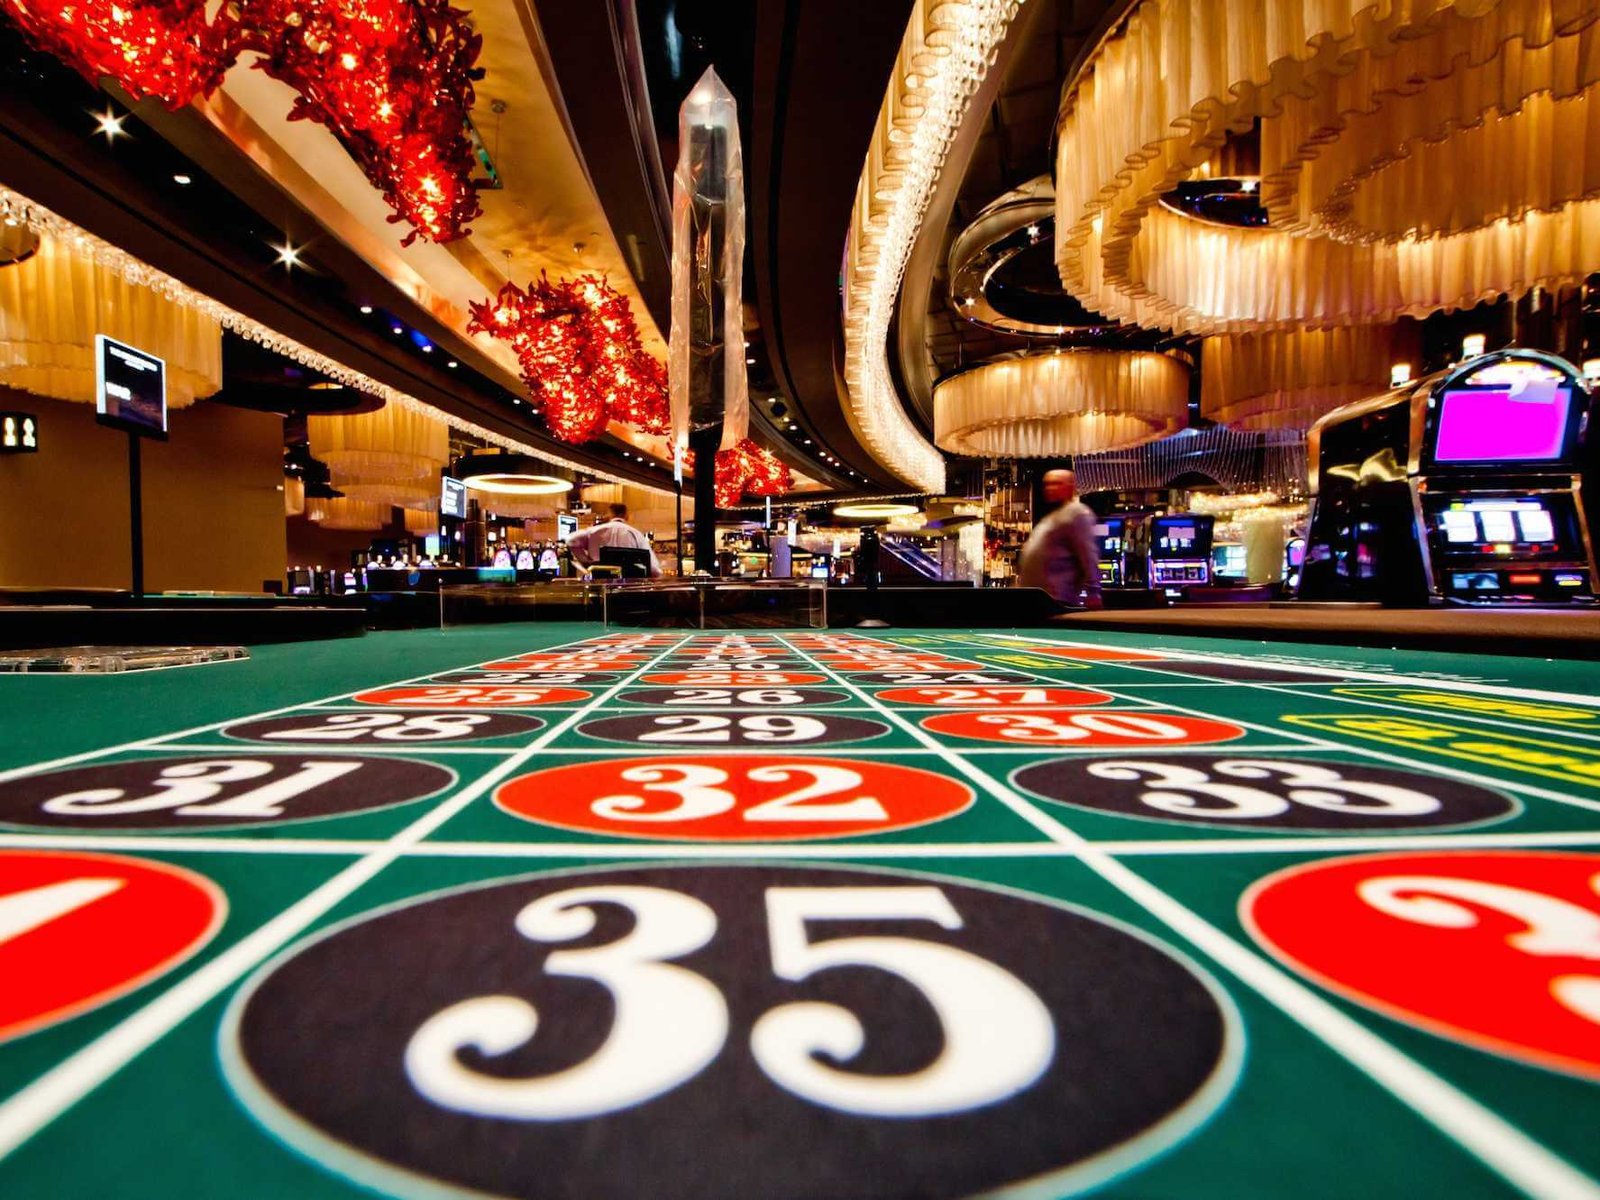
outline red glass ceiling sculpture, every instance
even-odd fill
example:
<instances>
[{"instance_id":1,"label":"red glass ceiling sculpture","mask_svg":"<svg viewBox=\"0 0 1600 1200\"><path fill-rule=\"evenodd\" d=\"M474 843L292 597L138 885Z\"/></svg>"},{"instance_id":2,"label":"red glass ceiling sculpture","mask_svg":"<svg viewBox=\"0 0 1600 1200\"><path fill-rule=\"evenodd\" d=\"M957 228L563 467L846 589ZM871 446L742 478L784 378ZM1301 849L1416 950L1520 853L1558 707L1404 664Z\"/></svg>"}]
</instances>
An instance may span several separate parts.
<instances>
[{"instance_id":1,"label":"red glass ceiling sculpture","mask_svg":"<svg viewBox=\"0 0 1600 1200\"><path fill-rule=\"evenodd\" d=\"M155 97L175 108L211 93L245 50L262 56L257 65L298 92L289 119L312 119L329 128L394 210L393 220L410 222L415 236L442 243L462 236L481 209L471 176L475 162L466 124L481 70L474 66L482 44L463 11L450 7L448 0L246 0L221 5L214 20L207 17L207 0L0 0L0 7L34 43L95 83L108 76L136 99Z\"/></svg>"},{"instance_id":2,"label":"red glass ceiling sculpture","mask_svg":"<svg viewBox=\"0 0 1600 1200\"><path fill-rule=\"evenodd\" d=\"M512 345L531 396L542 401L550 431L563 442L578 443L598 437L612 418L652 433L665 432L669 420L664 367L644 350L628 299L597 277L587 276L553 282L545 275L525 289L508 282L493 300L471 305L470 333L487 333Z\"/></svg>"}]
</instances>

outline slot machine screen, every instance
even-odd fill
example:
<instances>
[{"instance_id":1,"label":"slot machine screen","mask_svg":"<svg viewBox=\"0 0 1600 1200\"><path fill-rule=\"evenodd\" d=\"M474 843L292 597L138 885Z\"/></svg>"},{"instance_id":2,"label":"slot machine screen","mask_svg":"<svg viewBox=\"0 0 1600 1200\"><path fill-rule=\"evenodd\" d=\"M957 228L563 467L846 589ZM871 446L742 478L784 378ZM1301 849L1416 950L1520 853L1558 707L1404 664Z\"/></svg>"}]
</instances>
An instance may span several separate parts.
<instances>
[{"instance_id":1,"label":"slot machine screen","mask_svg":"<svg viewBox=\"0 0 1600 1200\"><path fill-rule=\"evenodd\" d=\"M1441 524L1448 542L1455 543L1475 543L1479 540L1476 514L1467 511L1451 509L1441 513Z\"/></svg>"},{"instance_id":2,"label":"slot machine screen","mask_svg":"<svg viewBox=\"0 0 1600 1200\"><path fill-rule=\"evenodd\" d=\"M1460 463L1513 461L1537 462L1560 459L1566 441L1573 390L1549 380L1530 381L1517 393L1508 388L1471 388L1446 391L1441 398L1433 458L1440 463Z\"/></svg>"},{"instance_id":3,"label":"slot machine screen","mask_svg":"<svg viewBox=\"0 0 1600 1200\"><path fill-rule=\"evenodd\" d=\"M1162 522L1157 525L1156 547L1162 557L1177 557L1196 552L1196 529L1194 523L1170 524Z\"/></svg>"},{"instance_id":4,"label":"slot machine screen","mask_svg":"<svg viewBox=\"0 0 1600 1200\"><path fill-rule=\"evenodd\" d=\"M1511 542L1516 540L1515 520L1512 512L1503 509L1482 511L1479 515L1485 540L1493 542Z\"/></svg>"},{"instance_id":5,"label":"slot machine screen","mask_svg":"<svg viewBox=\"0 0 1600 1200\"><path fill-rule=\"evenodd\" d=\"M1458 546L1465 550L1472 547L1503 545L1531 547L1554 546L1563 539L1557 525L1557 514L1540 499L1508 498L1454 502L1451 507L1436 511L1437 524L1447 546Z\"/></svg>"},{"instance_id":6,"label":"slot machine screen","mask_svg":"<svg viewBox=\"0 0 1600 1200\"><path fill-rule=\"evenodd\" d=\"M1532 543L1553 542L1556 537L1552 515L1544 508L1520 510L1517 514L1517 522L1522 535L1520 540Z\"/></svg>"},{"instance_id":7,"label":"slot machine screen","mask_svg":"<svg viewBox=\"0 0 1600 1200\"><path fill-rule=\"evenodd\" d=\"M1248 574L1246 547L1242 544L1224 544L1214 547L1212 554L1213 570L1215 575L1232 579L1244 579Z\"/></svg>"}]
</instances>

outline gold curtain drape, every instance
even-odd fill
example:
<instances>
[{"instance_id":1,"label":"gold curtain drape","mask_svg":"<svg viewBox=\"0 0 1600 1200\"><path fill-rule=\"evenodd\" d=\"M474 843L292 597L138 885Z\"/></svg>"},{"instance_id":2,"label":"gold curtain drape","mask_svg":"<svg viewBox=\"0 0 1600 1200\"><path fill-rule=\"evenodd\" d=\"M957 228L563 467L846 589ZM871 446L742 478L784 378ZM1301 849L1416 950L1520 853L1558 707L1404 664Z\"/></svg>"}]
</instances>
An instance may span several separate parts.
<instances>
[{"instance_id":1,"label":"gold curtain drape","mask_svg":"<svg viewBox=\"0 0 1600 1200\"><path fill-rule=\"evenodd\" d=\"M378 531L390 522L393 506L381 503L340 498L307 501L307 516L327 529L354 531Z\"/></svg>"},{"instance_id":2,"label":"gold curtain drape","mask_svg":"<svg viewBox=\"0 0 1600 1200\"><path fill-rule=\"evenodd\" d=\"M403 514L405 530L409 533L420 536L436 534L439 528L438 512L415 508L405 508Z\"/></svg>"},{"instance_id":3,"label":"gold curtain drape","mask_svg":"<svg viewBox=\"0 0 1600 1200\"><path fill-rule=\"evenodd\" d=\"M132 282L54 237L43 236L36 254L0 269L0 384L60 400L94 404L96 380L94 335L103 334L161 358L166 364L168 408L182 408L219 391L222 385L221 327L216 321Z\"/></svg>"},{"instance_id":4,"label":"gold curtain drape","mask_svg":"<svg viewBox=\"0 0 1600 1200\"><path fill-rule=\"evenodd\" d=\"M1131 447L1176 431L1186 423L1189 382L1189 368L1175 359L1155 352L1082 350L1041 354L989 363L943 380L934 389L935 443L946 451L973 456L1036 457L1085 453Z\"/></svg>"},{"instance_id":5,"label":"gold curtain drape","mask_svg":"<svg viewBox=\"0 0 1600 1200\"><path fill-rule=\"evenodd\" d=\"M311 450L339 479L354 482L420 481L438 473L449 461L448 427L444 422L392 402L375 411L348 415L311 415L307 420Z\"/></svg>"},{"instance_id":6,"label":"gold curtain drape","mask_svg":"<svg viewBox=\"0 0 1600 1200\"><path fill-rule=\"evenodd\" d=\"M334 488L353 500L373 501L397 507L422 508L428 500L436 498L436 488L430 480L414 481L400 480L376 482L354 481L346 480L336 475L333 482Z\"/></svg>"},{"instance_id":7,"label":"gold curtain drape","mask_svg":"<svg viewBox=\"0 0 1600 1200\"><path fill-rule=\"evenodd\" d=\"M1121 32L1101 46L1062 109L1057 163L1058 262L1067 288L1093 310L1127 321L1204 335L1379 322L1472 305L1485 297L1574 283L1600 266L1600 214L1586 211L1600 169L1581 161L1519 172L1515 165L1586 156L1591 117L1576 100L1600 75L1600 6L1589 0L1469 0L1364 5L1325 0L1142 0ZM1259 120L1264 196L1274 221L1267 229L1211 226L1158 206L1161 196L1205 168L1230 133L1245 129ZM1586 139L1582 150L1553 142L1567 136ZM1486 152L1510 156L1505 164L1477 161Z\"/></svg>"},{"instance_id":8,"label":"gold curtain drape","mask_svg":"<svg viewBox=\"0 0 1600 1200\"><path fill-rule=\"evenodd\" d=\"M1218 336L1206 339L1202 346L1201 414L1209 419L1245 431L1304 430L1335 407L1388 390L1391 365L1412 353L1411 338L1400 336L1394 328L1358 326L1344 329Z\"/></svg>"}]
</instances>

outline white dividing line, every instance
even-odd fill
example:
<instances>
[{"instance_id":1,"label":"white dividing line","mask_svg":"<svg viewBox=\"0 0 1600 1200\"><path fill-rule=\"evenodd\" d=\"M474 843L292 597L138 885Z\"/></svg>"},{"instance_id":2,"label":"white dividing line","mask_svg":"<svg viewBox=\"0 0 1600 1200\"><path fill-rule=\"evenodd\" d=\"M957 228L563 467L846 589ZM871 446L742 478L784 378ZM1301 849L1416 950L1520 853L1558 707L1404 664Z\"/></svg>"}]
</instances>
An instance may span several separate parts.
<instances>
[{"instance_id":1,"label":"white dividing line","mask_svg":"<svg viewBox=\"0 0 1600 1200\"><path fill-rule=\"evenodd\" d=\"M1585 832L1471 833L1275 836L1264 832L1251 838L1098 841L1091 843L1100 851L1119 856L1166 856L1184 854L1327 853L1412 850L1538 848L1600 845L1600 830Z\"/></svg>"},{"instance_id":2,"label":"white dividing line","mask_svg":"<svg viewBox=\"0 0 1600 1200\"><path fill-rule=\"evenodd\" d=\"M1000 843L880 843L862 834L851 842L744 842L729 844L683 842L540 842L424 841L404 851L411 860L435 857L586 858L735 857L746 855L803 858L815 856L834 858L878 857L901 858L979 857L990 851L1005 857L1077 857L1077 848L1051 841ZM1453 848L1498 849L1600 845L1600 831L1585 832L1328 835L1285 836L1264 832L1252 836L1094 841L1095 850L1117 856L1156 856L1344 852ZM161 837L109 834L0 834L0 849L59 849L125 853L158 852L359 856L384 848L382 840L299 839L234 836Z\"/></svg>"},{"instance_id":3,"label":"white dividing line","mask_svg":"<svg viewBox=\"0 0 1600 1200\"><path fill-rule=\"evenodd\" d=\"M211 754L233 754L247 756L253 753L269 752L302 757L310 755L332 755L398 754L507 756L519 752L515 747L478 747L444 746L423 742L379 744L342 743L337 745L322 745L314 743L278 742L268 743L232 742L226 744L168 743L135 747L129 753L201 752Z\"/></svg>"},{"instance_id":4,"label":"white dividing line","mask_svg":"<svg viewBox=\"0 0 1600 1200\"><path fill-rule=\"evenodd\" d=\"M359 840L182 836L157 836L134 834L70 834L41 832L24 834L0 834L0 849L49 849L118 852L209 852L267 854L314 854L360 856L382 848L383 840Z\"/></svg>"},{"instance_id":5,"label":"white dividing line","mask_svg":"<svg viewBox=\"0 0 1600 1200\"><path fill-rule=\"evenodd\" d=\"M623 683L618 683L561 722L550 726L521 752L500 762L478 779L346 868L128 1017L0 1103L0 1161L195 1012L470 805L592 709L603 705Z\"/></svg>"},{"instance_id":6,"label":"white dividing line","mask_svg":"<svg viewBox=\"0 0 1600 1200\"><path fill-rule=\"evenodd\" d=\"M82 752L24 766L0 770L0 784L13 779L111 755L122 752L164 748L167 743L215 731L230 725L259 720L312 708L352 697L362 692L398 687L423 681L447 671L435 670L405 679L363 686L348 692L238 716L182 730ZM470 670L498 659L490 658L476 664L451 669L456 670Z\"/></svg>"},{"instance_id":7,"label":"white dividing line","mask_svg":"<svg viewBox=\"0 0 1600 1200\"><path fill-rule=\"evenodd\" d=\"M1474 694L1562 703L1590 708L1600 708L1600 696L1583 693L1565 693L1526 688L1352 669L1272 662L1267 665L1310 675L1326 676L1338 681L1397 685ZM1163 658L1212 664L1259 667L1261 663L1243 659L1182 650L1162 649ZM1105 649L1103 644L1066 639L1051 639L1028 635L1015 635L1015 640L1043 645L1089 649ZM1137 662L1120 660L1114 665L1137 667ZM1250 681L1224 680L1229 683L1246 683Z\"/></svg>"},{"instance_id":8,"label":"white dividing line","mask_svg":"<svg viewBox=\"0 0 1600 1200\"><path fill-rule=\"evenodd\" d=\"M1419 760L1377 749L1357 742L1341 743L1293 729L1279 728L1231 716L1219 718L1215 713L1165 701L1162 706L1172 712L1211 719L1220 719L1248 730L1293 739L1292 749L1344 752L1406 768L1425 774L1442 774L1467 782L1482 785L1486 778L1493 786L1591 811L1600 811L1600 800L1570 794L1536 785L1490 776L1437 762ZM1284 694L1273 685L1233 680L1234 687L1243 687L1269 694ZM1119 664L1134 670L1159 671L1157 667L1126 662ZM1119 699L1116 685L1103 685L1096 688ZM1318 700L1331 699L1320 694L1307 693L1305 697Z\"/></svg>"},{"instance_id":9,"label":"white dividing line","mask_svg":"<svg viewBox=\"0 0 1600 1200\"><path fill-rule=\"evenodd\" d=\"M1078 860L1263 996L1335 1052L1344 1057L1503 1179L1535 1200L1600 1200L1600 1185L1504 1119L1394 1047L1303 984L1199 916L1097 846L1071 831L962 757L880 703L877 708L913 737L926 742L951 766L1054 841L1075 849ZM862 692L869 705L876 699Z\"/></svg>"}]
</instances>

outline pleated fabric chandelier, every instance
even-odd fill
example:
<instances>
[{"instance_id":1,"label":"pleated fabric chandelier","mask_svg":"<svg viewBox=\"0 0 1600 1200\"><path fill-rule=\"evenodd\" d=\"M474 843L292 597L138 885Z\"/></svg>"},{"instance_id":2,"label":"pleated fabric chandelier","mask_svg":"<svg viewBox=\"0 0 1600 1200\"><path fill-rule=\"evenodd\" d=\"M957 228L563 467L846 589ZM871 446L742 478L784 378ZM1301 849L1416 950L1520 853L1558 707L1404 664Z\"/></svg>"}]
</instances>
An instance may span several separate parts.
<instances>
[{"instance_id":1,"label":"pleated fabric chandelier","mask_svg":"<svg viewBox=\"0 0 1600 1200\"><path fill-rule=\"evenodd\" d=\"M984 364L942 380L934 388L935 443L951 453L984 457L1053 457L1132 447L1173 433L1186 424L1190 373L1188 366L1169 355L1154 352L1088 349L1027 354Z\"/></svg>"},{"instance_id":2,"label":"pleated fabric chandelier","mask_svg":"<svg viewBox=\"0 0 1600 1200\"><path fill-rule=\"evenodd\" d=\"M36 253L0 269L0 384L47 397L81 403L96 402L95 334L100 333L155 354L166 362L168 406L181 409L222 389L222 328L215 319L139 283L78 248L70 238L40 235Z\"/></svg>"},{"instance_id":3,"label":"pleated fabric chandelier","mask_svg":"<svg viewBox=\"0 0 1600 1200\"><path fill-rule=\"evenodd\" d=\"M1319 417L1344 404L1382 392L1388 387L1394 363L1415 355L1415 338L1390 326L1356 326L1336 329L1223 335L1205 339L1201 351L1200 406L1204 418L1244 431L1307 430Z\"/></svg>"},{"instance_id":4,"label":"pleated fabric chandelier","mask_svg":"<svg viewBox=\"0 0 1600 1200\"><path fill-rule=\"evenodd\" d=\"M876 460L900 477L928 492L943 491L946 465L903 409L889 367L887 345L902 277L935 184L973 98L1019 8L1021 0L915 0L857 190L844 268L846 417L856 435Z\"/></svg>"},{"instance_id":5,"label":"pleated fabric chandelier","mask_svg":"<svg viewBox=\"0 0 1600 1200\"><path fill-rule=\"evenodd\" d=\"M1206 336L1378 324L1577 282L1600 267L1600 174L1590 96L1600 76L1600 6L1583 0L1433 0L1379 7L1366 0L1141 0L1117 33L1100 45L1063 99L1057 150L1057 263L1069 292L1096 311L1137 324ZM1253 128L1259 132L1261 200L1270 218L1265 229L1209 225L1162 204L1179 183L1207 176L1228 139Z\"/></svg>"}]
</instances>

